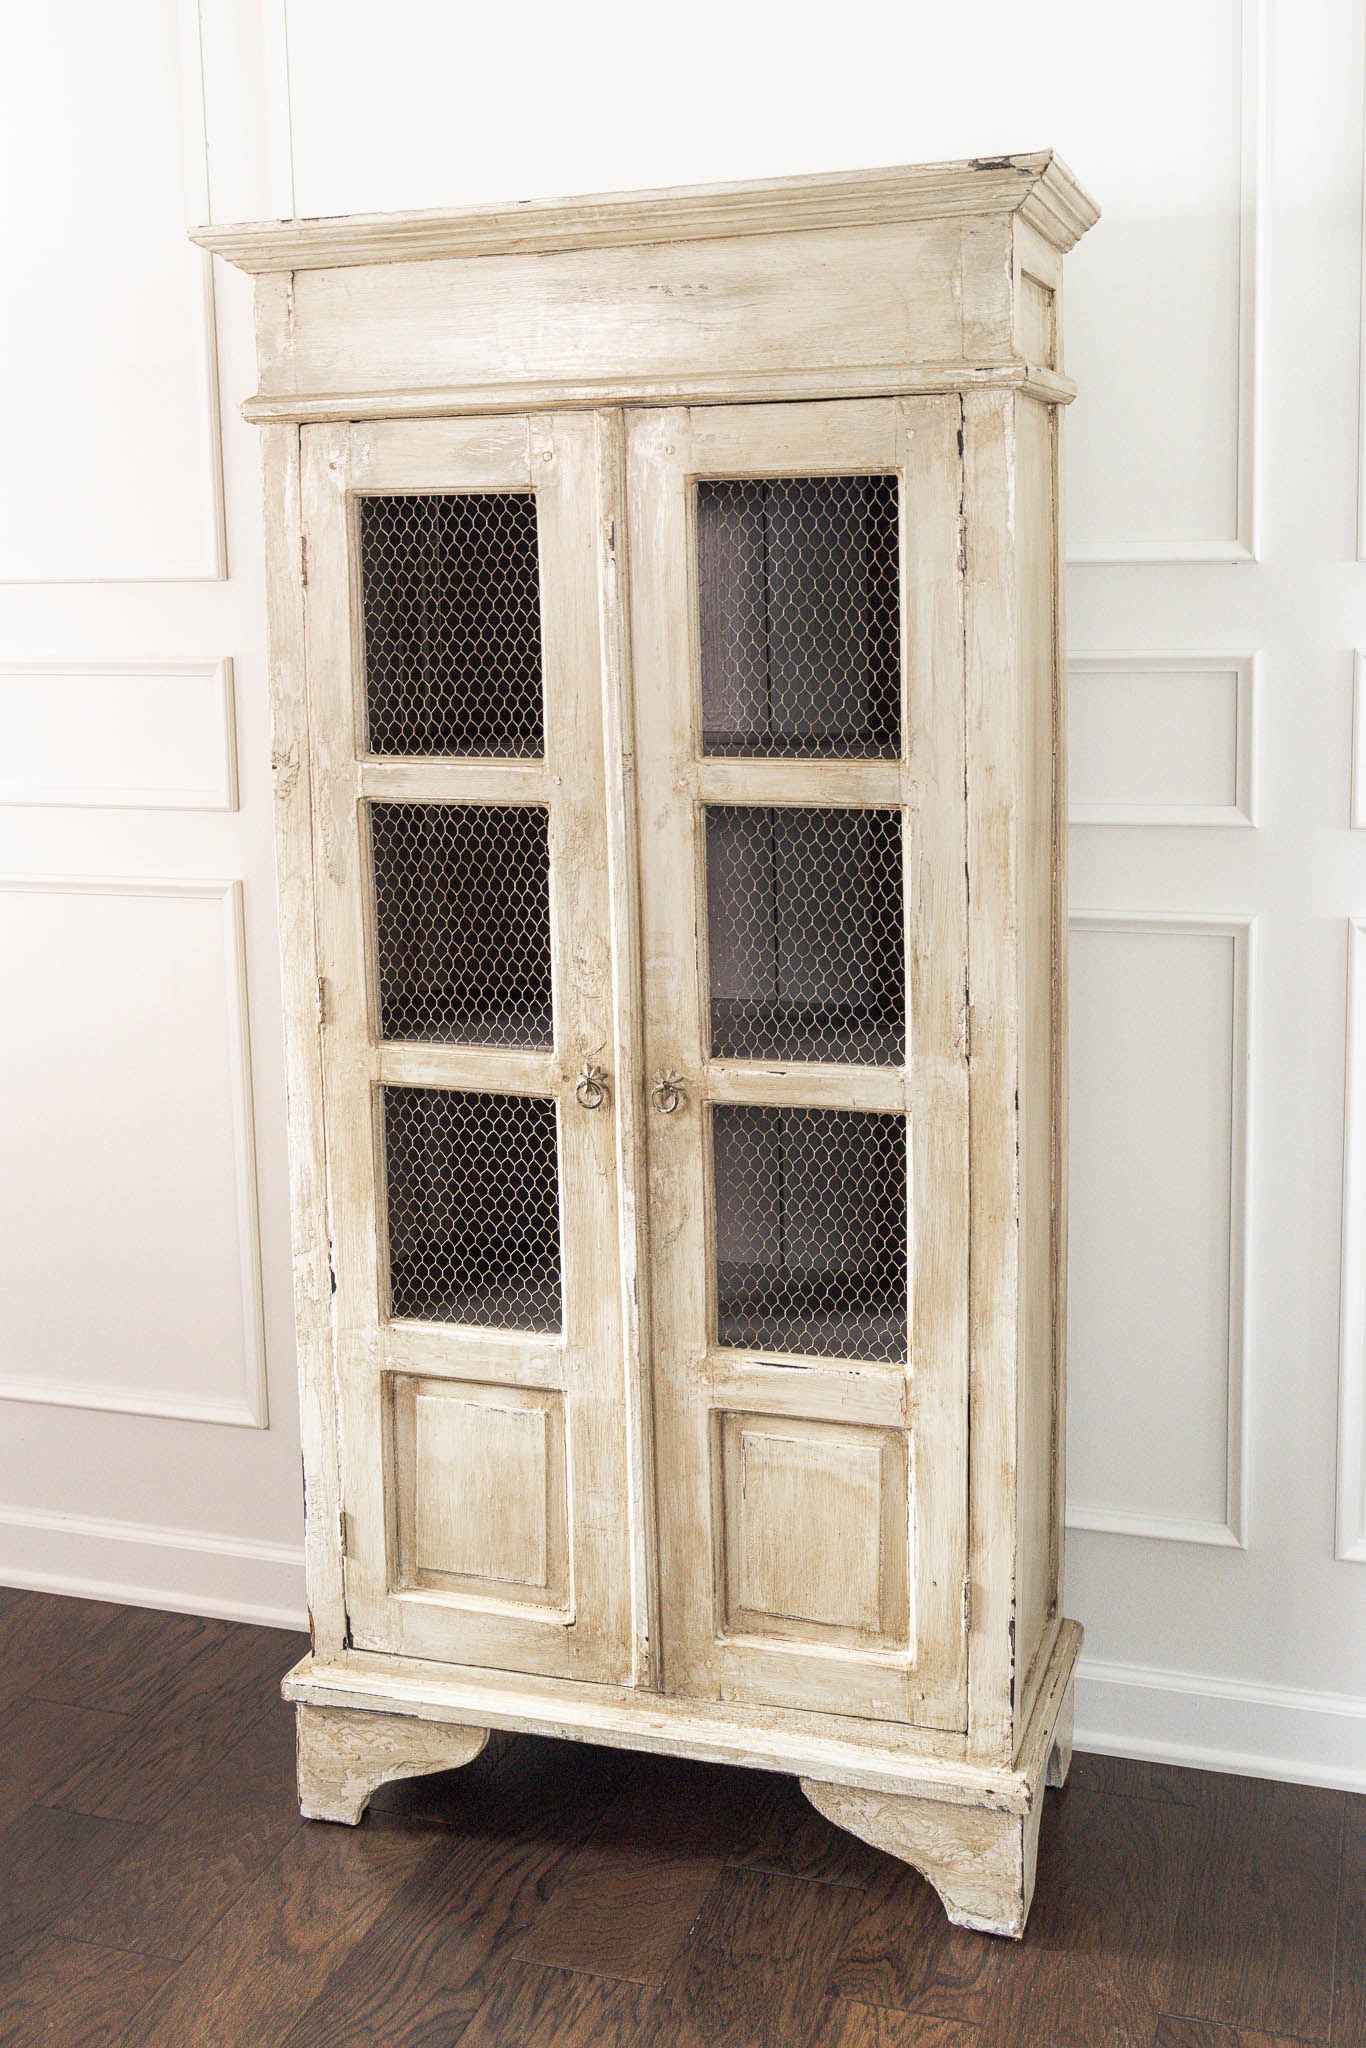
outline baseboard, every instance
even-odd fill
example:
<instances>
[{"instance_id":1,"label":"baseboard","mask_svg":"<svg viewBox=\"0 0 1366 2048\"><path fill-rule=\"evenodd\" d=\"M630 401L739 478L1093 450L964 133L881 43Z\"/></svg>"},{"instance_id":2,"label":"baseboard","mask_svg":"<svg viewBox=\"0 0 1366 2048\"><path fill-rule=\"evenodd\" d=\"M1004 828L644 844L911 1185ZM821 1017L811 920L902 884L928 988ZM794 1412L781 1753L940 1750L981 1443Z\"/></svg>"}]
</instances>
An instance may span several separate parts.
<instances>
[{"instance_id":1,"label":"baseboard","mask_svg":"<svg viewBox=\"0 0 1366 2048\"><path fill-rule=\"evenodd\" d=\"M1077 1664L1076 1749L1237 1774L1366 1792L1366 1698L1217 1678L1185 1672L1083 1659Z\"/></svg>"},{"instance_id":2,"label":"baseboard","mask_svg":"<svg viewBox=\"0 0 1366 2048\"><path fill-rule=\"evenodd\" d=\"M302 1548L158 1526L0 1506L0 1584L293 1629L308 1629Z\"/></svg>"}]
</instances>

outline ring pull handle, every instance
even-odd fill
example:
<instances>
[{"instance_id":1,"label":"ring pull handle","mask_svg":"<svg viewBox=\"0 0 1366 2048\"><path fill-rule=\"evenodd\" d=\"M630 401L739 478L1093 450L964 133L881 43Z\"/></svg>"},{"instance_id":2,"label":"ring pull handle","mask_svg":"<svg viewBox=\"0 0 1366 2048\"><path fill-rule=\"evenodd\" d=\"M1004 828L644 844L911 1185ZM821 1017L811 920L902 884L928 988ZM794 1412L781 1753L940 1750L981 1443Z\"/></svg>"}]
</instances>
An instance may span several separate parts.
<instances>
[{"instance_id":1,"label":"ring pull handle","mask_svg":"<svg viewBox=\"0 0 1366 2048\"><path fill-rule=\"evenodd\" d=\"M590 1063L585 1063L575 1087L576 1100L586 1109L595 1110L601 1107L606 1100L608 1091L607 1076L603 1069Z\"/></svg>"},{"instance_id":2,"label":"ring pull handle","mask_svg":"<svg viewBox=\"0 0 1366 2048\"><path fill-rule=\"evenodd\" d=\"M662 1114L672 1114L685 1105L687 1100L686 1091L681 1077L671 1071L661 1070L657 1074L649 1096L653 1106Z\"/></svg>"}]
</instances>

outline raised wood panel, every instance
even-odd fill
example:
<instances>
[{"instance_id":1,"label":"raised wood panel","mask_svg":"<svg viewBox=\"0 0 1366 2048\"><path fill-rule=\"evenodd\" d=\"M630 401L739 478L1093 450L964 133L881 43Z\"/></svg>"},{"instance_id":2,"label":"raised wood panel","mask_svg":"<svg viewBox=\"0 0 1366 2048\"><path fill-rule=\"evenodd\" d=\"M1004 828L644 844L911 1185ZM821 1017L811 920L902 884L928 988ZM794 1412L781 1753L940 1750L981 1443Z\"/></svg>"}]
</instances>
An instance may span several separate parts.
<instances>
[{"instance_id":1,"label":"raised wood panel","mask_svg":"<svg viewBox=\"0 0 1366 2048\"><path fill-rule=\"evenodd\" d=\"M1255 822L1255 655L1245 654L1117 653L1073 656L1069 664L1070 708L1071 823L1088 824L1252 826Z\"/></svg>"},{"instance_id":2,"label":"raised wood panel","mask_svg":"<svg viewBox=\"0 0 1366 2048\"><path fill-rule=\"evenodd\" d=\"M236 807L237 791L232 664L225 661L0 664L0 727L7 735L0 804L181 810L224 810Z\"/></svg>"},{"instance_id":3,"label":"raised wood panel","mask_svg":"<svg viewBox=\"0 0 1366 2048\"><path fill-rule=\"evenodd\" d=\"M1072 1150L1070 1526L1222 1545L1243 1540L1242 1483L1247 1046L1250 920L1093 912L1072 919Z\"/></svg>"},{"instance_id":4,"label":"raised wood panel","mask_svg":"<svg viewBox=\"0 0 1366 2048\"><path fill-rule=\"evenodd\" d=\"M559 1394L516 1388L397 1378L393 1386L392 1486L399 1530L398 1584L563 1604L567 1593L563 1400Z\"/></svg>"},{"instance_id":5,"label":"raised wood panel","mask_svg":"<svg viewBox=\"0 0 1366 2048\"><path fill-rule=\"evenodd\" d=\"M0 925L12 992L0 1026L0 1066L5 1074L7 1163L0 1259L4 1266L0 1398L261 1427L267 1422L252 1111L242 956L241 890L235 882L13 876L0 878Z\"/></svg>"},{"instance_id":6,"label":"raised wood panel","mask_svg":"<svg viewBox=\"0 0 1366 2048\"><path fill-rule=\"evenodd\" d=\"M16 87L6 110L6 186L41 195L39 204L16 210L6 229L6 270L12 316L0 336L0 373L6 389L29 397L11 410L6 449L6 488L0 508L0 582L163 582L219 578L226 573L212 271L208 257L186 243L185 225L208 210L207 168L198 10L171 0L137 0L113 10L94 0L68 0L60 7L29 10L13 22L6 67ZM79 212L79 255L53 223Z\"/></svg>"},{"instance_id":7,"label":"raised wood panel","mask_svg":"<svg viewBox=\"0 0 1366 2048\"><path fill-rule=\"evenodd\" d=\"M726 1577L726 1623L731 1629L817 1639L829 1634L906 1641L906 1592L904 1571L905 1543L895 1541L898 1512L904 1525L904 1458L890 1433L787 1418L727 1415L720 1418L720 1513ZM814 1541L818 1531L841 1532L838 1541Z\"/></svg>"}]
</instances>

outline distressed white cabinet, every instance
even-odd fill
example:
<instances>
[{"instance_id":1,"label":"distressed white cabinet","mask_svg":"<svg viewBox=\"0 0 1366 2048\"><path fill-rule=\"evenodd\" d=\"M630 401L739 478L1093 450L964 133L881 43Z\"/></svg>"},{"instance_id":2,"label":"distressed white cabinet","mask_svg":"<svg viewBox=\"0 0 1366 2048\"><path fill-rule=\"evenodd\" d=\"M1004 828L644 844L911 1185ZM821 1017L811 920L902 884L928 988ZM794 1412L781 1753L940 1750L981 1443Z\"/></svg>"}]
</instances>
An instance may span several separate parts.
<instances>
[{"instance_id":1,"label":"distressed white cabinet","mask_svg":"<svg viewBox=\"0 0 1366 2048\"><path fill-rule=\"evenodd\" d=\"M246 410L265 427L280 849L313 1652L291 1673L304 1812L353 1821L383 1779L468 1760L492 1729L534 1729L795 1772L823 1813L925 1870L960 1923L1018 1935L1028 1910L1044 1780L1066 1770L1078 1629L1059 1614L1065 1186L1063 751L1060 590L1061 257L1096 216L1084 192L1050 155L485 210L206 229L196 239L257 275L261 389Z\"/></svg>"}]
</instances>

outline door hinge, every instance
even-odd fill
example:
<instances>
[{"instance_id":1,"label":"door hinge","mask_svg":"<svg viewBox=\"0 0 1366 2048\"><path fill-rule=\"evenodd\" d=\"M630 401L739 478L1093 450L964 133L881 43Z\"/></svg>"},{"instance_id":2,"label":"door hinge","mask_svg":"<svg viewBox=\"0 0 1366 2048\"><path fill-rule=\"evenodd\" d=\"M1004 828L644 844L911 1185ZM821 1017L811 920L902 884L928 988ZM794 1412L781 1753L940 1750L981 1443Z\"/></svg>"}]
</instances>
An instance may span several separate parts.
<instances>
[{"instance_id":1,"label":"door hinge","mask_svg":"<svg viewBox=\"0 0 1366 2048\"><path fill-rule=\"evenodd\" d=\"M965 1634L971 1633L973 1608L973 1583L970 1577L965 1577L962 1586L963 1626Z\"/></svg>"},{"instance_id":2,"label":"door hinge","mask_svg":"<svg viewBox=\"0 0 1366 2048\"><path fill-rule=\"evenodd\" d=\"M353 1530L352 1516L344 1509L340 1509L339 1514L339 1531L341 1555L344 1559L349 1557L352 1548Z\"/></svg>"},{"instance_id":3,"label":"door hinge","mask_svg":"<svg viewBox=\"0 0 1366 2048\"><path fill-rule=\"evenodd\" d=\"M325 977L319 977L317 983L317 1018L320 1026L325 1026L329 1020L328 985Z\"/></svg>"},{"instance_id":4,"label":"door hinge","mask_svg":"<svg viewBox=\"0 0 1366 2048\"><path fill-rule=\"evenodd\" d=\"M308 587L308 541L305 535L300 536L300 577L301 587L305 589Z\"/></svg>"}]
</instances>

